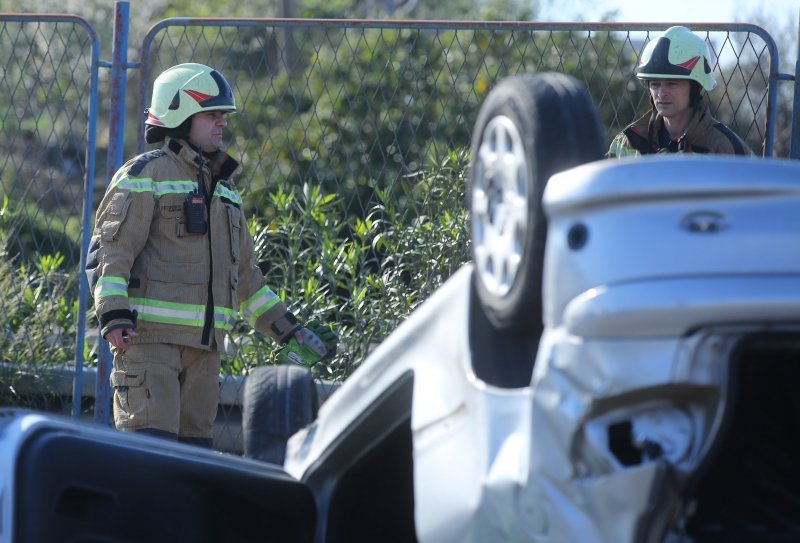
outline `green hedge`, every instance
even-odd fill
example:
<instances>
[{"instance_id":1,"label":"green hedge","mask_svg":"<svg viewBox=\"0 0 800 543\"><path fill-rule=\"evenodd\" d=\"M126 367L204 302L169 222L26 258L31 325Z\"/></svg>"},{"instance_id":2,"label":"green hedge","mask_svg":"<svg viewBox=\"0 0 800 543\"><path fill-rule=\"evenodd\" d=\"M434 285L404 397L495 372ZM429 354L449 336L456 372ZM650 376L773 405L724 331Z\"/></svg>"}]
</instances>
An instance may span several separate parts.
<instances>
[{"instance_id":1,"label":"green hedge","mask_svg":"<svg viewBox=\"0 0 800 543\"><path fill-rule=\"evenodd\" d=\"M269 194L272 219L252 218L250 223L260 264L271 286L302 320L318 319L329 325L341 338L337 356L313 368L319 378L343 380L360 364L374 346L379 343L460 266L469 259L468 215L465 204L465 179L469 154L462 150L451 152L423 173L398 179L394 186L401 186L404 197L399 200L376 187L379 203L371 208L364 219L344 213L345 200L336 194L324 194L318 188L307 185L296 191L278 190ZM233 334L234 342L245 347L225 365L230 373L242 373L252 366L272 362L272 348L252 331L241 329Z\"/></svg>"},{"instance_id":2,"label":"green hedge","mask_svg":"<svg viewBox=\"0 0 800 543\"><path fill-rule=\"evenodd\" d=\"M54 255L43 254L31 261L9 254L9 246L20 224L19 216L10 209L5 197L0 210L0 405L45 406L54 399L48 392L51 374L48 370L71 364L74 359L78 306L77 273L64 271L64 257L58 253ZM29 390L43 391L31 396Z\"/></svg>"},{"instance_id":3,"label":"green hedge","mask_svg":"<svg viewBox=\"0 0 800 543\"><path fill-rule=\"evenodd\" d=\"M465 205L465 179L468 162L468 151L460 150L449 153L421 174L397 179L394 186L401 187L403 198L391 197L376 186L379 201L364 218L344 214L344 199L336 194L324 194L319 187L306 186L294 191L278 190L269 194L270 219L254 216L249 222L260 264L270 284L301 319L315 318L328 324L341 338L337 355L312 369L319 378L343 381L369 353L468 258L468 217ZM78 308L78 270L65 264L62 254L41 255L32 262L9 255L9 246L20 224L20 216L12 212L6 198L0 210L0 405L40 406L50 401L48 380L54 368L71 367L74 362ZM223 363L225 374L247 374L253 367L274 362L275 345L243 324L232 333L232 341L239 349ZM83 346L87 367L96 364L96 347L88 342ZM92 309L86 319L90 328L97 326ZM35 397L21 391L33 389L43 391Z\"/></svg>"}]
</instances>

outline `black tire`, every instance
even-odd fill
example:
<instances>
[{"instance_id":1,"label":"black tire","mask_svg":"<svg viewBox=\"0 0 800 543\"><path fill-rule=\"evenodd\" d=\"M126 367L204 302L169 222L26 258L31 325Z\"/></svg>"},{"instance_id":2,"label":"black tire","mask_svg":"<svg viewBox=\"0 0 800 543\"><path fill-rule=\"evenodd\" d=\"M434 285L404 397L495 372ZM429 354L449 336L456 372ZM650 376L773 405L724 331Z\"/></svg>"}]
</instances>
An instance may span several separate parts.
<instances>
[{"instance_id":1,"label":"black tire","mask_svg":"<svg viewBox=\"0 0 800 543\"><path fill-rule=\"evenodd\" d=\"M246 457L283 465L285 458L287 440L295 433L309 424L316 418L319 404L315 383L309 370L298 366L277 365L258 367L246 378L244 389L242 423L244 453Z\"/></svg>"},{"instance_id":2,"label":"black tire","mask_svg":"<svg viewBox=\"0 0 800 543\"><path fill-rule=\"evenodd\" d=\"M547 223L540 204L546 183L553 174L603 157L605 150L604 131L597 112L586 89L572 77L554 72L508 77L491 91L481 108L472 139L472 164L470 170L470 199L475 291L487 319L496 330L538 338L542 329L542 276ZM516 168L499 168L498 155L519 162ZM502 248L503 242L512 241L507 249ZM507 175L509 171L518 172L512 179Z\"/></svg>"}]
</instances>

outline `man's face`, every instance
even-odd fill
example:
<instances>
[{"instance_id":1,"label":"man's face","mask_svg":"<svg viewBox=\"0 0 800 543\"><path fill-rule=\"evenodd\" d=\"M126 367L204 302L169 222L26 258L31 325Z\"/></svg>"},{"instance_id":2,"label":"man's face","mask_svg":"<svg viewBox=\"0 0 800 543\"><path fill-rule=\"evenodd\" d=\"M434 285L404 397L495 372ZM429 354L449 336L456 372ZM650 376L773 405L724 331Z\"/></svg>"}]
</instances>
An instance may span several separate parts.
<instances>
[{"instance_id":1,"label":"man's face","mask_svg":"<svg viewBox=\"0 0 800 543\"><path fill-rule=\"evenodd\" d=\"M690 91L691 85L689 80L676 80L667 79L663 80L649 80L649 90L657 111L664 117L670 118L678 116L688 111L690 103Z\"/></svg>"},{"instance_id":2,"label":"man's face","mask_svg":"<svg viewBox=\"0 0 800 543\"><path fill-rule=\"evenodd\" d=\"M210 111L195 114L192 118L192 124L189 133L189 141L206 152L214 152L223 148L223 132L228 123L225 117L225 111Z\"/></svg>"}]
</instances>

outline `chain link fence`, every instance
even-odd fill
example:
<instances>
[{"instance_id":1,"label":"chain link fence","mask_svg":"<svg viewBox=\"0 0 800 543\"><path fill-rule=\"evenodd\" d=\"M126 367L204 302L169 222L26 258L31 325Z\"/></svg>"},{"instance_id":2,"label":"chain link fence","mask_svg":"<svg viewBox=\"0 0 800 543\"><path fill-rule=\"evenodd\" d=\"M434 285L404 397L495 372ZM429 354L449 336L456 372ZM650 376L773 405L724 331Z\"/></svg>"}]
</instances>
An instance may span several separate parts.
<instances>
[{"instance_id":1,"label":"chain link fence","mask_svg":"<svg viewBox=\"0 0 800 543\"><path fill-rule=\"evenodd\" d=\"M156 24L144 40L138 111L145 111L153 77L171 65L190 61L208 64L221 70L232 83L242 114L232 118L231 150L248 165L246 192L256 195L268 188L314 182L329 191L346 194L352 211L366 213L371 196L370 183L381 186L426 167L446 150L468 145L473 122L488 91L503 77L533 71L555 71L572 74L588 87L608 131L608 138L649 109L648 95L633 73L646 42L665 29L665 25L502 23L316 21L172 19ZM772 155L774 119L768 119L777 106L777 52L772 38L760 27L740 24L692 25L709 43L715 60L713 68L719 84L711 96L713 114L743 137L760 154ZM780 145L778 151L785 156L789 145ZM140 135L145 116L139 116Z\"/></svg>"},{"instance_id":2,"label":"chain link fence","mask_svg":"<svg viewBox=\"0 0 800 543\"><path fill-rule=\"evenodd\" d=\"M536 70L570 73L587 86L605 124L608 139L650 107L646 92L632 74L645 44L669 25L281 20L187 19L168 19L153 26L141 44L139 61L128 66L129 98L125 159L146 148L141 137L153 79L165 68L183 62L198 62L217 67L233 86L239 112L229 118L228 149L244 168L240 184L267 279L303 317L319 317L338 326L342 342L336 359L315 372L327 382L343 380L369 351L470 256L463 176L473 124L483 99L501 78ZM105 173L94 167L96 83L99 69L96 38L84 20L0 17L0 45L6 69L0 83L2 114L0 173L4 201L0 217L4 269L0 273L4 403L40 403L7 392L22 390L12 379L37 380L53 374L42 369L95 364L96 341L87 339L85 297L79 288L81 249L91 214L106 188ZM691 25L711 45L718 88L711 93L712 111L761 154L788 156L789 139L775 136L792 131L791 101L781 92L777 52L772 38L757 26L740 24ZM242 440L237 420L243 376L253 366L271 362L271 347L244 328L237 330L227 350L218 440L233 444L222 447L234 451ZM96 324L89 320L89 339Z\"/></svg>"},{"instance_id":3,"label":"chain link fence","mask_svg":"<svg viewBox=\"0 0 800 543\"><path fill-rule=\"evenodd\" d=\"M439 167L448 150L469 147L473 122L486 95L501 78L532 71L554 71L572 74L587 86L607 128L607 140L650 107L648 95L633 73L645 44L667 26L635 27L613 24L466 23L172 19L154 26L143 42L138 113L146 109L153 78L163 70L181 62L199 62L219 68L233 86L240 112L230 118L229 151L244 164L245 174L241 182L251 214L270 218L277 212L269 195L311 185L343 199L342 215L365 219L389 197L394 201L402 223L437 214L437 203L423 190L413 190L421 172ZM715 115L738 133L759 153L772 153L770 112L775 108L776 61L772 39L758 27L747 25L712 25L694 28L709 41L714 57L714 70L720 85L710 98ZM349 291L339 296L331 285L324 298L335 303L337 311L328 311L325 303L304 306L342 326L341 314L349 315L357 301ZM345 338L345 351L358 356L340 358L345 375L370 347L359 341L366 332L357 317L370 318L360 314L349 324L356 331ZM291 284L292 274L268 274L286 255L272 254L265 269L273 288L285 289L288 300L304 300L303 291ZM423 283L436 286L445 278L439 267L417 260ZM393 315L383 315L387 334L411 308L403 307ZM417 232L420 246L437 246L436 230ZM403 255L404 240L394 239L385 254ZM470 258L466 241L455 258L459 264ZM287 244L275 235L268 243ZM144 115L140 115L138 134L142 134ZM321 242L312 252L325 252ZM246 360L233 366L249 367Z\"/></svg>"},{"instance_id":4,"label":"chain link fence","mask_svg":"<svg viewBox=\"0 0 800 543\"><path fill-rule=\"evenodd\" d=\"M78 284L84 224L91 215L91 188L94 181L94 159L99 43L94 29L80 17L54 15L26 16L4 15L0 17L0 129L0 358L0 403L54 409L69 409L62 393L73 391L73 367L81 367L84 353L74 347L84 344L85 320L85 290Z\"/></svg>"}]
</instances>

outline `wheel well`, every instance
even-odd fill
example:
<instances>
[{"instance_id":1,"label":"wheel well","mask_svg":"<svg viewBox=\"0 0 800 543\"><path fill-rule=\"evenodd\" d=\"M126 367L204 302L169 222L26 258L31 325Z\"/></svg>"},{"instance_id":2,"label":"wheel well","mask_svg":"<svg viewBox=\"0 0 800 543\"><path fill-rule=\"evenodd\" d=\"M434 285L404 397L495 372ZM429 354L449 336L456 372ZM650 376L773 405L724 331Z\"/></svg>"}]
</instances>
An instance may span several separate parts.
<instances>
[{"instance_id":1,"label":"wheel well","mask_svg":"<svg viewBox=\"0 0 800 543\"><path fill-rule=\"evenodd\" d=\"M528 335L509 330L498 330L488 319L475 291L475 277L471 282L469 308L469 339L472 368L478 378L489 384L503 388L522 388L530 385L541 332Z\"/></svg>"},{"instance_id":2,"label":"wheel well","mask_svg":"<svg viewBox=\"0 0 800 543\"><path fill-rule=\"evenodd\" d=\"M320 515L317 539L333 543L358 541L407 542L416 541L414 521L413 456L413 445L411 429L411 413L413 385L413 373L409 371L399 379L367 409L357 419L335 442L324 457L309 470L310 474L304 482L313 489L317 498Z\"/></svg>"}]
</instances>

